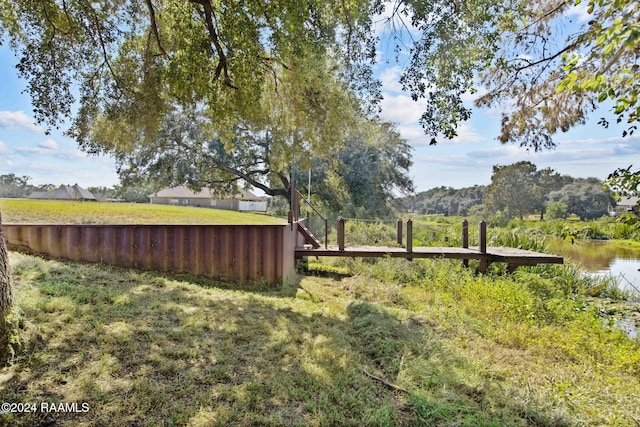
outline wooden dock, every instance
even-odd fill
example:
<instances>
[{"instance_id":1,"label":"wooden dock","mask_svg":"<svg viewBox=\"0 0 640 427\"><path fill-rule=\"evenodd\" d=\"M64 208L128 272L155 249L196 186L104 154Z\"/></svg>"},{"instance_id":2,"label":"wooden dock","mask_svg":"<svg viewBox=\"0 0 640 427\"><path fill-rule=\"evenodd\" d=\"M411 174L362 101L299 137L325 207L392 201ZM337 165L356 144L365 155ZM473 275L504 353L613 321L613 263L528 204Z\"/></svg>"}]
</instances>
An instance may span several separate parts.
<instances>
[{"instance_id":1,"label":"wooden dock","mask_svg":"<svg viewBox=\"0 0 640 427\"><path fill-rule=\"evenodd\" d=\"M326 248L314 248L306 246L296 248L296 258L307 257L386 257L411 259L424 258L435 258L467 260L473 259L481 261L480 270L484 272L490 263L498 262L507 263L509 271L513 271L520 266L533 266L539 264L563 264L563 257L508 247L487 247L484 253L477 247L464 248L456 247L413 247L411 251L401 247L359 246L346 247L342 250L337 246L330 246Z\"/></svg>"},{"instance_id":2,"label":"wooden dock","mask_svg":"<svg viewBox=\"0 0 640 427\"><path fill-rule=\"evenodd\" d=\"M296 228L304 240L298 242L295 252L295 258L300 259L304 257L381 257L404 258L410 260L417 258L432 258L457 259L462 261L464 266L468 266L468 260L479 260L479 271L484 273L490 264L496 262L507 263L509 273L521 266L534 266L540 264L563 264L563 257L521 249L506 247L487 247L487 225L485 221L479 222L479 247L469 247L469 224L466 219L462 221L462 247L413 247L413 223L411 219L406 220L406 236L403 231L404 227L401 219L396 220L396 240L399 246L346 246L345 240L345 218L339 217L337 224L337 246L328 246L328 220L296 189L293 199L293 208L289 213L289 221L292 230ZM301 202L305 203L315 211L324 222L324 249L321 243L306 226L306 221L299 216Z\"/></svg>"},{"instance_id":3,"label":"wooden dock","mask_svg":"<svg viewBox=\"0 0 640 427\"><path fill-rule=\"evenodd\" d=\"M563 257L510 247L487 247L486 221L481 221L479 225L479 247L469 247L468 221L464 220L462 224L462 247L413 247L412 229L413 225L410 219L406 222L406 244L402 246L345 246L345 222L344 218L339 218L337 230L338 246L329 246L325 237L325 245L322 249L319 240L305 238L310 245L298 246L295 250L295 255L297 259L310 256L314 257L381 257L404 258L410 260L417 258L427 258L460 259L466 267L469 260L480 260L479 271L484 273L490 263L499 262L508 264L508 271L511 272L521 266L534 266L540 264L563 264ZM403 229L401 220L397 220L397 245L403 245ZM303 236L311 232L304 227L298 227L304 231Z\"/></svg>"}]
</instances>

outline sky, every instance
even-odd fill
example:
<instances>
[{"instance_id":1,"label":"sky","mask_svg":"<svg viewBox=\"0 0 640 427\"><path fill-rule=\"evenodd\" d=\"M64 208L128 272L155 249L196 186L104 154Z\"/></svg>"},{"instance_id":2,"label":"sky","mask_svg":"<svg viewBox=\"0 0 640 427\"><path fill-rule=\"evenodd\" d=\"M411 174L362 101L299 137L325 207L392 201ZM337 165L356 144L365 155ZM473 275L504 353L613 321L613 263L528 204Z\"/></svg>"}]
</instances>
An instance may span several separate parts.
<instances>
[{"instance_id":1,"label":"sky","mask_svg":"<svg viewBox=\"0 0 640 427\"><path fill-rule=\"evenodd\" d=\"M472 118L458 129L459 136L452 141L442 142L436 146L427 145L431 138L424 135L417 121L424 110L424 100L415 102L403 91L398 81L401 69L397 63L377 65L376 72L382 83L383 98L381 117L397 124L403 138L407 139L413 148L413 166L410 171L417 191L424 191L434 187L447 186L456 188L490 184L493 165L506 165L525 160L533 162L540 169L549 167L562 174L577 177L593 177L605 179L609 173L620 167L640 166L640 135L622 138L622 127L610 126L607 130L596 123L603 114L597 111L592 114L586 124L556 137L557 149L537 153L512 145L501 145L497 140L501 118L498 110L474 109ZM79 184L84 187L97 186L112 186L118 183L114 160L104 156L90 156L80 151L75 141L63 135L64 126L46 135L43 128L34 124L31 102L29 96L23 92L27 85L19 78L15 67L16 59L12 51L5 45L0 47L0 175L11 173L29 176L32 184ZM467 101L471 107L473 101L470 97Z\"/></svg>"}]
</instances>

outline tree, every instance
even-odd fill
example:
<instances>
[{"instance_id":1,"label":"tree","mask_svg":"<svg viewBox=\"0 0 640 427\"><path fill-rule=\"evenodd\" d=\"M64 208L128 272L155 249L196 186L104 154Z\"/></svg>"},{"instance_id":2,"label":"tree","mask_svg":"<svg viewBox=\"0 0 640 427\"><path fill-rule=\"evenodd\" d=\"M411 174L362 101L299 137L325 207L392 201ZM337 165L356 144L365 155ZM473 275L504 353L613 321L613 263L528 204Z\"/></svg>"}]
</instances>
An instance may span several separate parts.
<instances>
[{"instance_id":1,"label":"tree","mask_svg":"<svg viewBox=\"0 0 640 427\"><path fill-rule=\"evenodd\" d=\"M566 185L573 181L574 179L568 176L563 176L556 172L550 168L546 168L541 170L537 171L537 187L539 194L537 195L537 199L540 203L539 209L540 211L540 219L543 220L545 212L545 204L546 196L551 192L559 190Z\"/></svg>"},{"instance_id":2,"label":"tree","mask_svg":"<svg viewBox=\"0 0 640 427\"><path fill-rule=\"evenodd\" d=\"M387 10L387 28L391 29L396 53L407 52L410 58L399 82L413 97L430 99L420 122L430 135L454 137L459 123L469 118L470 112L461 99L463 94L474 91L474 72L486 66L496 48L505 15L526 2L497 2L490 0L469 0L463 3L449 0L415 1L356 0L336 2L329 0L296 1L287 0L230 2L205 0L86 0L58 1L6 0L0 8L0 42L7 38L20 59L18 70L27 81L38 122L56 127L62 119L73 119L69 134L76 138L84 150L95 152L122 149L153 140L170 109L202 107L226 144L232 139L234 126L240 120L255 127L278 124L274 139L315 155L341 141L349 117L358 113L376 113L380 82L373 77L372 64L376 59L377 36L372 19ZM412 42L405 42L408 32Z\"/></svg>"},{"instance_id":3,"label":"tree","mask_svg":"<svg viewBox=\"0 0 640 427\"><path fill-rule=\"evenodd\" d=\"M10 174L0 175L0 197L11 198L27 197L32 192L34 187L28 184L31 178L32 177L26 176L19 177L12 173Z\"/></svg>"},{"instance_id":4,"label":"tree","mask_svg":"<svg viewBox=\"0 0 640 427\"><path fill-rule=\"evenodd\" d=\"M10 342L13 331L12 325L9 319L13 304L13 292L9 273L8 254L2 230L2 219L0 213L0 364L4 364L8 359Z\"/></svg>"},{"instance_id":5,"label":"tree","mask_svg":"<svg viewBox=\"0 0 640 427\"><path fill-rule=\"evenodd\" d=\"M305 171L312 169L314 199L332 211L342 209L348 200L357 207L365 207L372 215L387 213L388 203L396 194L413 190L413 184L407 173L411 163L411 147L402 139L394 126L388 123L366 122L350 133L342 144L329 155L310 158L303 154L293 157L276 142L271 129L255 131L249 126L237 126L232 144L224 144L216 133L209 131L208 120L204 115L194 114L189 116L176 113L168 116L166 124L152 144L138 145L134 151L119 151L117 157L118 169L123 189L134 188L154 189L185 184L193 188L212 188L227 194L236 194L245 182L272 196L290 197L290 178L294 168L300 176L298 187L302 190L306 188Z\"/></svg>"},{"instance_id":6,"label":"tree","mask_svg":"<svg viewBox=\"0 0 640 427\"><path fill-rule=\"evenodd\" d=\"M315 159L311 170L313 181L311 186L313 198L325 206L329 211L338 212L345 216L349 215L360 216L356 212L363 212L366 217L381 217L391 213L393 201L400 195L414 192L413 182L409 175L409 170L412 164L411 155L411 146L402 138L394 125L389 123L382 123L362 129L351 136L333 159ZM306 183L300 183L300 187L305 187Z\"/></svg>"},{"instance_id":7,"label":"tree","mask_svg":"<svg viewBox=\"0 0 640 427\"><path fill-rule=\"evenodd\" d=\"M439 187L431 189L403 199L403 203L412 210L427 214L462 215L467 215L472 207L482 204L483 194L485 186L476 186L459 189L455 189L450 187Z\"/></svg>"},{"instance_id":8,"label":"tree","mask_svg":"<svg viewBox=\"0 0 640 427\"><path fill-rule=\"evenodd\" d=\"M477 105L492 106L506 102L510 108L504 113L500 142L516 142L537 150L554 146L553 135L585 122L588 114L605 101L614 103L613 112L618 122L627 121L631 127L623 135L632 133L639 118L640 106L637 102L639 86L637 52L640 30L637 24L640 14L638 3L631 0L589 0L586 10L591 16L583 23L570 19L569 14L582 0L561 2L535 2L521 12L501 34L501 48L492 59L491 65L483 74L483 81L489 92L478 100ZM601 123L606 125L609 121L602 118Z\"/></svg>"},{"instance_id":9,"label":"tree","mask_svg":"<svg viewBox=\"0 0 640 427\"><path fill-rule=\"evenodd\" d=\"M565 186L560 190L550 193L547 198L549 203L560 202L565 204L568 212L576 215L583 219L594 219L608 214L609 206L613 206L615 202L610 192L606 191L602 182L596 179L578 179L572 183Z\"/></svg>"},{"instance_id":10,"label":"tree","mask_svg":"<svg viewBox=\"0 0 640 427\"><path fill-rule=\"evenodd\" d=\"M373 41L372 34L359 30L368 27L372 8L367 1L342 2L338 8L330 1L291 2L287 0L232 2L213 2L206 0L93 1L87 0L33 2L29 0L5 1L0 9L0 37L8 38L20 59L18 70L28 83L27 92L32 96L37 120L51 127L59 124L62 119L73 119L69 132L87 152L105 152L128 149L154 140L168 115L175 110L190 110L197 106L206 116L224 144L230 143L237 122L259 128L269 124L276 141L304 153L318 153L339 143L350 117L358 114L360 106L355 93L376 98L377 85L369 67L362 65L360 59Z\"/></svg>"},{"instance_id":11,"label":"tree","mask_svg":"<svg viewBox=\"0 0 640 427\"><path fill-rule=\"evenodd\" d=\"M554 220L559 219L565 219L569 217L568 206L563 202L559 201L557 202L552 202L547 204L546 209L548 219Z\"/></svg>"},{"instance_id":12,"label":"tree","mask_svg":"<svg viewBox=\"0 0 640 427\"><path fill-rule=\"evenodd\" d=\"M493 174L491 180L491 184L487 186L484 198L484 203L486 207L494 212L505 211L511 216L516 216L521 218L525 215L535 212L541 205L541 194L538 188L538 174L536 165L527 161L522 161L511 165L501 166L497 165L493 167Z\"/></svg>"},{"instance_id":13,"label":"tree","mask_svg":"<svg viewBox=\"0 0 640 427\"><path fill-rule=\"evenodd\" d=\"M0 41L8 39L20 59L18 71L26 79L38 121L55 127L63 119L73 119L69 133L89 152L114 152L153 142L170 111L201 108L224 144L231 144L237 124L251 126L254 131L268 129L293 165L295 157L331 156L344 140L346 130L364 114L375 113L380 84L373 76L371 64L377 57L373 17L387 11L387 21L397 57L408 55L399 83L414 99L425 98L429 101L420 121L433 144L441 137L453 138L460 123L471 116L462 98L482 86L488 91L476 101L479 106L506 105L499 140L539 149L554 147L553 134L583 123L600 102L613 102L615 118L630 123L625 135L634 131L638 116L637 44L640 37L638 3L631 0L588 0L589 23L570 22L568 14L581 0L531 2L523 0L412 1L358 0L335 2L330 0L215 2L208 0L87 0L57 1L5 0L0 7Z\"/></svg>"},{"instance_id":14,"label":"tree","mask_svg":"<svg viewBox=\"0 0 640 427\"><path fill-rule=\"evenodd\" d=\"M615 194L618 199L622 196L627 197L637 197L640 193L640 170L634 171L632 170L633 166L629 166L628 168L620 168L610 174L605 182L606 187Z\"/></svg>"}]
</instances>

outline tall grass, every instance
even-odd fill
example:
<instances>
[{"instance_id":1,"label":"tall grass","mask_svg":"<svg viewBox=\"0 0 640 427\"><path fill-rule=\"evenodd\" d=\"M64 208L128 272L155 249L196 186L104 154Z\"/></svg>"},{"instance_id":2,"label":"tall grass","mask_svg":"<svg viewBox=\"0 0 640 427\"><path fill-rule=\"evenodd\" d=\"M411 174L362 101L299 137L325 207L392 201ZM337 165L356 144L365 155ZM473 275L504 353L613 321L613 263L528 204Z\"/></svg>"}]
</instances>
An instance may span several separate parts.
<instances>
[{"instance_id":1,"label":"tall grass","mask_svg":"<svg viewBox=\"0 0 640 427\"><path fill-rule=\"evenodd\" d=\"M527 221L513 220L505 227L512 229L517 228L521 229L523 228L542 235L560 237L571 240L580 239L605 240L618 239L640 239L640 224L618 219L604 217L598 220L582 221L556 220L552 221Z\"/></svg>"}]
</instances>

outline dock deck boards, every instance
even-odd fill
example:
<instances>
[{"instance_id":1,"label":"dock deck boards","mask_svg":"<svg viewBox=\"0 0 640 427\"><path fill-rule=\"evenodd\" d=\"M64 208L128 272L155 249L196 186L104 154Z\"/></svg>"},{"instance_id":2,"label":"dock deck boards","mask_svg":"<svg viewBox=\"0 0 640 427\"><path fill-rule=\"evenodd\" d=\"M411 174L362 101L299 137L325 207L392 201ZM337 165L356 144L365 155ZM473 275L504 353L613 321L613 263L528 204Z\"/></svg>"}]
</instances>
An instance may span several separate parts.
<instances>
[{"instance_id":1,"label":"dock deck boards","mask_svg":"<svg viewBox=\"0 0 640 427\"><path fill-rule=\"evenodd\" d=\"M313 249L306 247L296 247L296 257L310 256L345 257L382 257L386 256L411 259L416 258L438 258L463 259L474 259L492 262L503 262L513 265L534 265L544 263L563 264L563 257L514 248L504 247L488 247L485 253L480 252L479 248L475 247L466 248L454 247L414 247L410 253L405 248L399 247L375 246L355 246L345 247L342 252L337 246L329 246L327 249L323 248Z\"/></svg>"}]
</instances>

